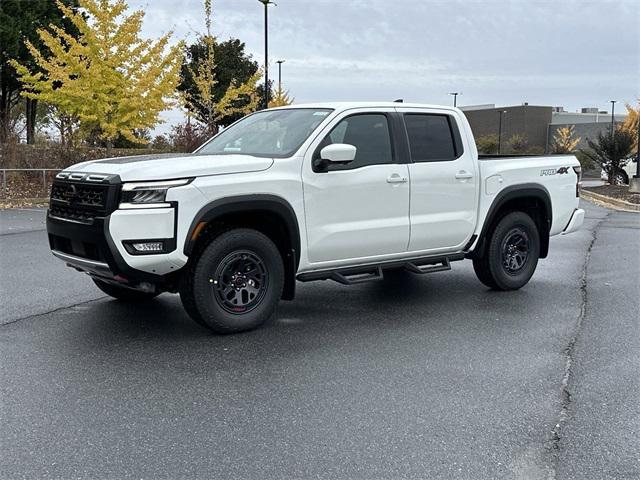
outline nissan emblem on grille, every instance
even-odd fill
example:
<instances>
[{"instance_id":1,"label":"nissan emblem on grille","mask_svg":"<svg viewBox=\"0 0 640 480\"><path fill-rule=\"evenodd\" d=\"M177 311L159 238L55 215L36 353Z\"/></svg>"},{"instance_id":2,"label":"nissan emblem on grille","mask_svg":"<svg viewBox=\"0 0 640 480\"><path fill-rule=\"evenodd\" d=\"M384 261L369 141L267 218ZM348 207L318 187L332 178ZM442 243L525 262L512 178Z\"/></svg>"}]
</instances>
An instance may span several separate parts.
<instances>
[{"instance_id":1,"label":"nissan emblem on grille","mask_svg":"<svg viewBox=\"0 0 640 480\"><path fill-rule=\"evenodd\" d=\"M62 193L62 197L67 201L71 203L73 203L77 198L77 187L74 185L69 185L66 190L65 189Z\"/></svg>"}]
</instances>

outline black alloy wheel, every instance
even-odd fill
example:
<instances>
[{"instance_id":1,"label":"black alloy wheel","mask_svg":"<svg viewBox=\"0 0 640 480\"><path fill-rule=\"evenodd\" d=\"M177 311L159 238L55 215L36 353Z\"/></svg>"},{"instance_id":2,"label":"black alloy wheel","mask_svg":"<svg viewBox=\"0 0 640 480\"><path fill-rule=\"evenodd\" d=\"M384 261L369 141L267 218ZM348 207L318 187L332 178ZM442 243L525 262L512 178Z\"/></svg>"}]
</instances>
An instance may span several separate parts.
<instances>
[{"instance_id":1,"label":"black alloy wheel","mask_svg":"<svg viewBox=\"0 0 640 480\"><path fill-rule=\"evenodd\" d=\"M218 266L212 278L212 293L216 302L226 311L233 314L241 314L249 312L257 306L263 299L268 286L269 276L264 261L254 252L247 250L239 250L231 253L224 258Z\"/></svg>"},{"instance_id":2,"label":"black alloy wheel","mask_svg":"<svg viewBox=\"0 0 640 480\"><path fill-rule=\"evenodd\" d=\"M516 227L509 231L502 242L502 257L504 268L507 274L512 275L516 275L522 270L526 263L529 255L529 238L527 233L522 227Z\"/></svg>"}]
</instances>

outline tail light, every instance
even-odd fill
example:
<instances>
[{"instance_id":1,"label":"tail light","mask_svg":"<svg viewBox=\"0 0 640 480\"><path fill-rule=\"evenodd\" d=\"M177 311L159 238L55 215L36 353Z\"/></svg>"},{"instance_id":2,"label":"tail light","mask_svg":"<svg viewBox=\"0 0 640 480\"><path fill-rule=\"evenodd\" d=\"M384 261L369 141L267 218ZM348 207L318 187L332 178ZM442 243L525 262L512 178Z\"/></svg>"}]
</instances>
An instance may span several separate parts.
<instances>
[{"instance_id":1,"label":"tail light","mask_svg":"<svg viewBox=\"0 0 640 480\"><path fill-rule=\"evenodd\" d=\"M581 166L573 166L573 169L577 176L576 183L576 197L580 197L580 189L581 185L582 171Z\"/></svg>"}]
</instances>

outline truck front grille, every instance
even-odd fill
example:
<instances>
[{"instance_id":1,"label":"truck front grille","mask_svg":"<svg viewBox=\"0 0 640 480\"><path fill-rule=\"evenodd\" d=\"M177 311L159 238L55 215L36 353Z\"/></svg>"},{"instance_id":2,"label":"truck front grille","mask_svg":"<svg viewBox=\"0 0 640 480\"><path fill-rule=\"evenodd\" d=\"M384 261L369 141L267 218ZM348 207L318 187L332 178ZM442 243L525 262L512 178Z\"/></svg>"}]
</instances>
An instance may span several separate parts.
<instances>
[{"instance_id":1,"label":"truck front grille","mask_svg":"<svg viewBox=\"0 0 640 480\"><path fill-rule=\"evenodd\" d=\"M54 217L81 223L92 224L95 217L95 212L93 212L83 209L72 207L56 205L52 204L49 210L49 214Z\"/></svg>"},{"instance_id":2,"label":"truck front grille","mask_svg":"<svg viewBox=\"0 0 640 480\"><path fill-rule=\"evenodd\" d=\"M51 191L49 214L53 217L80 223L92 224L95 218L107 216L117 208L121 186L119 177L115 175L71 173L61 172L54 180Z\"/></svg>"},{"instance_id":3,"label":"truck front grille","mask_svg":"<svg viewBox=\"0 0 640 480\"><path fill-rule=\"evenodd\" d=\"M106 186L101 186L74 184L70 183L64 184L54 182L51 192L51 199L55 200L76 206L101 207L105 207L105 194Z\"/></svg>"}]
</instances>

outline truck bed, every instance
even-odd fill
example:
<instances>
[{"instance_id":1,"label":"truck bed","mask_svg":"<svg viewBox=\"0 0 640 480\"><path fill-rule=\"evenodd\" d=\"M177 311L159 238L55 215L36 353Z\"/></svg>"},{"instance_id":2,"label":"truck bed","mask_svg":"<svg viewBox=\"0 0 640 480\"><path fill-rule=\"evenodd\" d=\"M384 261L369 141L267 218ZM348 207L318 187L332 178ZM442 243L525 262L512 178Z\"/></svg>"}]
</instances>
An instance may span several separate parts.
<instances>
[{"instance_id":1,"label":"truck bed","mask_svg":"<svg viewBox=\"0 0 640 480\"><path fill-rule=\"evenodd\" d=\"M535 158L544 157L561 156L565 156L568 154L560 154L551 153L547 154L478 154L478 160L489 160L512 159Z\"/></svg>"}]
</instances>

